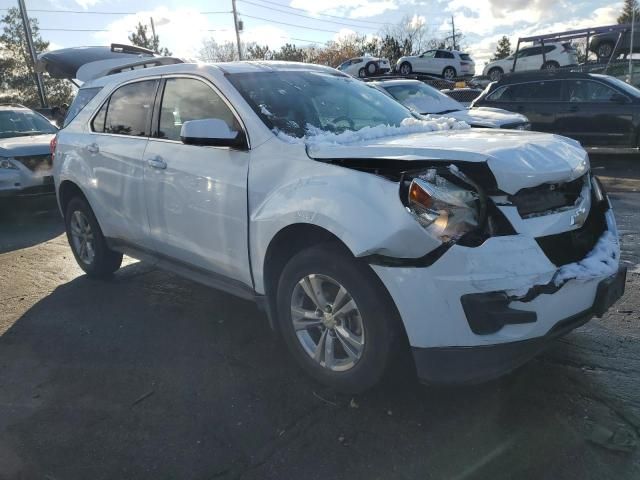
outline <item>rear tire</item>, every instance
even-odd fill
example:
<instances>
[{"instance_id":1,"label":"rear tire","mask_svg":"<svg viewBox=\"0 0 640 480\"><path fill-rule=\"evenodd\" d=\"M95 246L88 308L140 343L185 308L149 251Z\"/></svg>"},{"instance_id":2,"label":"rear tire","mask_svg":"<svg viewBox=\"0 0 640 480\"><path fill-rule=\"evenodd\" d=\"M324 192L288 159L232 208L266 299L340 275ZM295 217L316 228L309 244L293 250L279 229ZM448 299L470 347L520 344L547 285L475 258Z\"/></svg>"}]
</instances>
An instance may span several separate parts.
<instances>
[{"instance_id":1,"label":"rear tire","mask_svg":"<svg viewBox=\"0 0 640 480\"><path fill-rule=\"evenodd\" d=\"M76 196L69 201L65 213L65 224L68 241L71 247L74 256L78 264L89 276L97 278L107 278L121 266L123 255L108 248L107 244L99 225L91 208L86 200L80 196Z\"/></svg>"},{"instance_id":2,"label":"rear tire","mask_svg":"<svg viewBox=\"0 0 640 480\"><path fill-rule=\"evenodd\" d=\"M290 259L282 272L277 290L278 326L287 347L298 363L307 373L318 381L338 391L349 393L359 393L372 387L382 380L402 351L403 337L399 316L384 286L368 265L354 258L338 244L326 243L303 250Z\"/></svg>"},{"instance_id":3,"label":"rear tire","mask_svg":"<svg viewBox=\"0 0 640 480\"><path fill-rule=\"evenodd\" d=\"M401 75L406 76L411 74L412 72L412 67L410 63L408 62L403 62L400 67L399 72Z\"/></svg>"},{"instance_id":4,"label":"rear tire","mask_svg":"<svg viewBox=\"0 0 640 480\"><path fill-rule=\"evenodd\" d=\"M358 72L358 77L361 78L365 78L367 75L365 68L363 67L364 68L360 68Z\"/></svg>"},{"instance_id":5,"label":"rear tire","mask_svg":"<svg viewBox=\"0 0 640 480\"><path fill-rule=\"evenodd\" d=\"M547 70L552 71L556 70L560 68L560 65L555 61L547 61L542 67L543 70Z\"/></svg>"},{"instance_id":6,"label":"rear tire","mask_svg":"<svg viewBox=\"0 0 640 480\"><path fill-rule=\"evenodd\" d=\"M608 42L603 42L605 43L600 44L597 49L597 55L599 59L603 59L605 60L609 58L613 53L614 46L612 43Z\"/></svg>"},{"instance_id":7,"label":"rear tire","mask_svg":"<svg viewBox=\"0 0 640 480\"><path fill-rule=\"evenodd\" d=\"M496 82L500 80L504 74L504 72L501 68L497 67L493 67L488 73L488 77L489 77L491 81L496 81Z\"/></svg>"},{"instance_id":8,"label":"rear tire","mask_svg":"<svg viewBox=\"0 0 640 480\"><path fill-rule=\"evenodd\" d=\"M448 80L452 80L451 81L455 79L457 75L455 68L451 67L446 67L443 71L442 75L444 79Z\"/></svg>"}]
</instances>

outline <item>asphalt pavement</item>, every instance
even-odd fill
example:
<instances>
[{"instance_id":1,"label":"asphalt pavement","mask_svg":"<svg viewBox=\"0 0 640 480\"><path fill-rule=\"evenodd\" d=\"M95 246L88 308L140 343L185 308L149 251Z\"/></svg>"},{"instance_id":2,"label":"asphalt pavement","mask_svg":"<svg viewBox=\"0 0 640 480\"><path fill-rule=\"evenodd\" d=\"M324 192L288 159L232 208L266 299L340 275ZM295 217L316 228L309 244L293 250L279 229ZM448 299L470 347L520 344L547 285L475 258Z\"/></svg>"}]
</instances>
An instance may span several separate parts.
<instances>
[{"instance_id":1,"label":"asphalt pavement","mask_svg":"<svg viewBox=\"0 0 640 480\"><path fill-rule=\"evenodd\" d=\"M640 479L640 215L640 158L620 159L594 159L594 172L603 178L613 200L622 240L623 258L629 267L626 295L603 319L596 319L554 343L549 350L506 378L474 387L438 388L420 386L409 376L357 397L337 395L310 380L295 366L282 344L271 335L265 316L253 304L187 281L149 265L130 260L108 283L88 279L74 263L53 198L0 202L0 479L375 479Z\"/></svg>"}]
</instances>

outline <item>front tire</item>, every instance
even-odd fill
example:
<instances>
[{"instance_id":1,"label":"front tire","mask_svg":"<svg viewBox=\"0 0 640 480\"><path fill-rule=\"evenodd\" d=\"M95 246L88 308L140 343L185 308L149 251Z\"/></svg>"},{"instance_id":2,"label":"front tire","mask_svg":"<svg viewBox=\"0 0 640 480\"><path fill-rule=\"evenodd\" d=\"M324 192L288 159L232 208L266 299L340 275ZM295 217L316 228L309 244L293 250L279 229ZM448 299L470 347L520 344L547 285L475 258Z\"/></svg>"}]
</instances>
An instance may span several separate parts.
<instances>
[{"instance_id":1,"label":"front tire","mask_svg":"<svg viewBox=\"0 0 640 480\"><path fill-rule=\"evenodd\" d=\"M302 251L294 256L286 265L280 278L277 294L279 328L290 352L305 371L318 381L336 390L347 393L360 393L379 383L395 362L400 349L401 329L398 315L386 290L369 266L354 258L340 246L335 244L322 244Z\"/></svg>"},{"instance_id":2,"label":"front tire","mask_svg":"<svg viewBox=\"0 0 640 480\"><path fill-rule=\"evenodd\" d=\"M122 262L123 255L109 249L99 225L91 208L86 200L80 196L76 196L69 201L65 213L65 224L68 241L71 247L74 256L78 264L89 276L97 278L105 278L109 276L119 268Z\"/></svg>"}]
</instances>

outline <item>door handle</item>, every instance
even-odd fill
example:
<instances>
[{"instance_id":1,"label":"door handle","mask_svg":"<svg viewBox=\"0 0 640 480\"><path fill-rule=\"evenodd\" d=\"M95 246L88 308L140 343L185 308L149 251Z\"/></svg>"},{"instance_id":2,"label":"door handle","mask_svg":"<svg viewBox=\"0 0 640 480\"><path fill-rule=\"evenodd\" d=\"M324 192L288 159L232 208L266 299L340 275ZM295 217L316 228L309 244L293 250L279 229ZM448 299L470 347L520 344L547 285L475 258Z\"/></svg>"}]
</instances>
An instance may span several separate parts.
<instances>
[{"instance_id":1,"label":"door handle","mask_svg":"<svg viewBox=\"0 0 640 480\"><path fill-rule=\"evenodd\" d=\"M147 161L148 165L152 167L153 168L160 169L162 170L167 168L167 164L166 163L160 156L156 156L156 157L149 158Z\"/></svg>"},{"instance_id":2,"label":"door handle","mask_svg":"<svg viewBox=\"0 0 640 480\"><path fill-rule=\"evenodd\" d=\"M93 154L95 154L99 152L99 147L96 143L92 143L92 144L87 145L86 150L87 148L87 151Z\"/></svg>"}]
</instances>

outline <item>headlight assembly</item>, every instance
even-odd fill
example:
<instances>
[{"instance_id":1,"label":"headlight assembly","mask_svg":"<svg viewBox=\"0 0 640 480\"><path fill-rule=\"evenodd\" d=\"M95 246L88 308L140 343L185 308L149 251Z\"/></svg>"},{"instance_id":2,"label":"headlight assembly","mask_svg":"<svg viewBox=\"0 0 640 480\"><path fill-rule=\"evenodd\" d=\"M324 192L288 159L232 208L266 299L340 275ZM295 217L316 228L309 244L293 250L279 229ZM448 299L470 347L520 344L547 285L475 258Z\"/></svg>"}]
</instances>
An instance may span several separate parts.
<instances>
[{"instance_id":1,"label":"headlight assembly","mask_svg":"<svg viewBox=\"0 0 640 480\"><path fill-rule=\"evenodd\" d=\"M479 193L462 187L436 173L436 169L430 169L424 174L414 178L411 182L408 190L407 209L422 226L430 233L444 242L457 240L465 234L478 228L483 222L484 210L481 206L482 202ZM471 181L455 168L450 168L451 173L466 183Z\"/></svg>"},{"instance_id":2,"label":"headlight assembly","mask_svg":"<svg viewBox=\"0 0 640 480\"><path fill-rule=\"evenodd\" d=\"M9 158L4 158L0 157L0 169L10 169L17 170L18 168L14 165L12 163Z\"/></svg>"}]
</instances>

